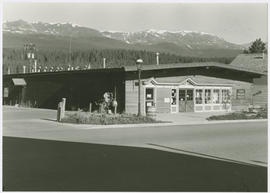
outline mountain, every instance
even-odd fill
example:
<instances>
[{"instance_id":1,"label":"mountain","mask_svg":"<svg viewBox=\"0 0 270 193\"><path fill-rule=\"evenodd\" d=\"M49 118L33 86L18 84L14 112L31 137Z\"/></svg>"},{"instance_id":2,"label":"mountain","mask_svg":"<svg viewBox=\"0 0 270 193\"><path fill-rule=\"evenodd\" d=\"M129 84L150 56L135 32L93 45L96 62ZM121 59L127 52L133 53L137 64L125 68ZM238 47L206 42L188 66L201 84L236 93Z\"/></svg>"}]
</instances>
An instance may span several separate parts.
<instances>
[{"instance_id":1,"label":"mountain","mask_svg":"<svg viewBox=\"0 0 270 193\"><path fill-rule=\"evenodd\" d=\"M70 48L70 43L73 50L85 50L93 48L98 49L123 49L142 50L175 54L185 56L208 57L233 57L242 52L243 46L228 42L217 36L210 34L201 32L185 31L147 30L136 32L123 32L101 31L69 23L47 23L41 22L31 23L21 20L8 22L3 23L3 48L22 48L25 43L30 42L35 43L39 49L61 49L65 50Z\"/></svg>"},{"instance_id":2,"label":"mountain","mask_svg":"<svg viewBox=\"0 0 270 193\"><path fill-rule=\"evenodd\" d=\"M69 23L42 23L44 22L29 23L25 21L21 20L17 20L17 21L3 23L3 30L4 32L8 32L22 34L43 34L52 35L69 36L71 35L77 37L86 37L90 36L101 37L102 35L99 31L89 28L76 25Z\"/></svg>"},{"instance_id":3,"label":"mountain","mask_svg":"<svg viewBox=\"0 0 270 193\"><path fill-rule=\"evenodd\" d=\"M175 31L157 30L151 29L145 31L126 33L128 32L111 32L107 31L103 32L104 36L115 39L121 40L127 43L132 44L143 44L150 45L162 43L166 42L175 44L186 49L200 49L216 47L218 48L222 48L241 49L242 47L238 45L227 42L225 40L214 35L202 32L186 31Z\"/></svg>"}]
</instances>

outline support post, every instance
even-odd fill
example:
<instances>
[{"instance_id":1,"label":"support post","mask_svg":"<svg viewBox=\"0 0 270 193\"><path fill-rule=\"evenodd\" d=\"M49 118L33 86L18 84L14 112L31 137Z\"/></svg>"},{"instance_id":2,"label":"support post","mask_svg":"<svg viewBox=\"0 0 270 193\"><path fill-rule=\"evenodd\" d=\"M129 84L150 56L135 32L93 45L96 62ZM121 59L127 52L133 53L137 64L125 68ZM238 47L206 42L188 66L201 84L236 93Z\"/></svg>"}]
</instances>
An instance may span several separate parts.
<instances>
[{"instance_id":1,"label":"support post","mask_svg":"<svg viewBox=\"0 0 270 193\"><path fill-rule=\"evenodd\" d=\"M62 118L62 110L63 102L59 102L57 110L57 121L60 122L61 122Z\"/></svg>"},{"instance_id":2,"label":"support post","mask_svg":"<svg viewBox=\"0 0 270 193\"><path fill-rule=\"evenodd\" d=\"M37 70L37 60L35 60L34 63L34 71L36 74Z\"/></svg>"},{"instance_id":3,"label":"support post","mask_svg":"<svg viewBox=\"0 0 270 193\"><path fill-rule=\"evenodd\" d=\"M103 58L103 68L106 68L106 58Z\"/></svg>"},{"instance_id":4,"label":"support post","mask_svg":"<svg viewBox=\"0 0 270 193\"><path fill-rule=\"evenodd\" d=\"M65 110L66 102L66 98L62 98L62 108L61 119L65 117Z\"/></svg>"},{"instance_id":5,"label":"support post","mask_svg":"<svg viewBox=\"0 0 270 193\"><path fill-rule=\"evenodd\" d=\"M23 68L23 72L25 75L26 71L26 66L24 64Z\"/></svg>"},{"instance_id":6,"label":"support post","mask_svg":"<svg viewBox=\"0 0 270 193\"><path fill-rule=\"evenodd\" d=\"M141 116L141 96L140 98L141 92L141 70L139 67L138 72L138 116Z\"/></svg>"},{"instance_id":7,"label":"support post","mask_svg":"<svg viewBox=\"0 0 270 193\"><path fill-rule=\"evenodd\" d=\"M89 106L89 111L91 114L92 110L92 103L90 101Z\"/></svg>"}]
</instances>

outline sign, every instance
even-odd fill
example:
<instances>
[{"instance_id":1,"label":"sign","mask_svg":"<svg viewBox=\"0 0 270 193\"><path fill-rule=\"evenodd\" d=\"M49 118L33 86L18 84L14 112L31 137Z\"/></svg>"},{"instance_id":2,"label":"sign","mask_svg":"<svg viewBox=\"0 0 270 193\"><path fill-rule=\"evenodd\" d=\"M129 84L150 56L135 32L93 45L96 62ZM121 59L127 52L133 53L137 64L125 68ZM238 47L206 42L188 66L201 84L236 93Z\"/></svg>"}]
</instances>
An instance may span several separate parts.
<instances>
[{"instance_id":1,"label":"sign","mask_svg":"<svg viewBox=\"0 0 270 193\"><path fill-rule=\"evenodd\" d=\"M7 87L5 88L4 89L4 97L7 98L9 94L9 91Z\"/></svg>"},{"instance_id":2,"label":"sign","mask_svg":"<svg viewBox=\"0 0 270 193\"><path fill-rule=\"evenodd\" d=\"M236 99L245 99L245 89L237 89L236 94Z\"/></svg>"},{"instance_id":3,"label":"sign","mask_svg":"<svg viewBox=\"0 0 270 193\"><path fill-rule=\"evenodd\" d=\"M152 106L152 102L147 102L146 105L147 107L151 107Z\"/></svg>"},{"instance_id":4,"label":"sign","mask_svg":"<svg viewBox=\"0 0 270 193\"><path fill-rule=\"evenodd\" d=\"M164 103L170 103L171 102L170 98L164 98Z\"/></svg>"}]
</instances>

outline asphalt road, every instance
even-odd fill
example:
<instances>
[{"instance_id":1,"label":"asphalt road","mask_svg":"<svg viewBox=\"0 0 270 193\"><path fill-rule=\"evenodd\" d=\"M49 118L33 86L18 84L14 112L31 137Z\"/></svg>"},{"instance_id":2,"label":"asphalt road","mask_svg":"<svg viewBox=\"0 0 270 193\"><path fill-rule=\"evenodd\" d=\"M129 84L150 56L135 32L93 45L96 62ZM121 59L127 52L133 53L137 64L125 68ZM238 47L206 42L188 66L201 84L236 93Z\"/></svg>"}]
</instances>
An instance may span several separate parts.
<instances>
[{"instance_id":1,"label":"asphalt road","mask_svg":"<svg viewBox=\"0 0 270 193\"><path fill-rule=\"evenodd\" d=\"M222 124L173 126L131 127L95 129L91 126L83 125L61 124L54 121L57 112L50 110L13 108L3 107L3 190L10 191L147 191L229 191L237 192L255 191L253 192L267 191L267 132L267 122L228 123Z\"/></svg>"},{"instance_id":2,"label":"asphalt road","mask_svg":"<svg viewBox=\"0 0 270 193\"><path fill-rule=\"evenodd\" d=\"M255 122L227 123L203 125L163 126L148 127L116 128L94 129L90 126L83 125L81 126L69 124L63 124L55 122L56 113L54 110L32 109L19 109L3 107L3 135L7 136L33 138L78 142L102 144L127 146L144 147L152 148L166 151L183 153L188 154L216 159L223 159L229 161L237 161L252 164L267 166L267 122Z\"/></svg>"}]
</instances>

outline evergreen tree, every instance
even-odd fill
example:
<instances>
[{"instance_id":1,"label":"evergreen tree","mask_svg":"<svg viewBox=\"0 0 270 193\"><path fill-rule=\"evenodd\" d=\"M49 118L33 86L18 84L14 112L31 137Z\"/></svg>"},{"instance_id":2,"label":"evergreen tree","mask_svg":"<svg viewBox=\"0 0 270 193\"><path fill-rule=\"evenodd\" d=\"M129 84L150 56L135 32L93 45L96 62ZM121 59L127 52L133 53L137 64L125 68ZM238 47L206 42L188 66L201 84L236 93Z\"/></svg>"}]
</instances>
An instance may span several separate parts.
<instances>
[{"instance_id":1,"label":"evergreen tree","mask_svg":"<svg viewBox=\"0 0 270 193\"><path fill-rule=\"evenodd\" d=\"M260 37L259 39L257 39L253 42L252 43L252 44L249 48L249 53L262 53L266 51L265 45L264 41L263 43Z\"/></svg>"}]
</instances>

